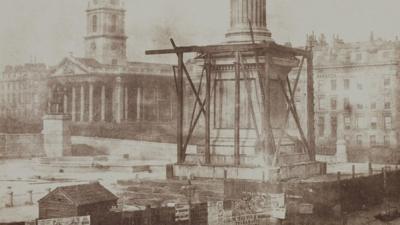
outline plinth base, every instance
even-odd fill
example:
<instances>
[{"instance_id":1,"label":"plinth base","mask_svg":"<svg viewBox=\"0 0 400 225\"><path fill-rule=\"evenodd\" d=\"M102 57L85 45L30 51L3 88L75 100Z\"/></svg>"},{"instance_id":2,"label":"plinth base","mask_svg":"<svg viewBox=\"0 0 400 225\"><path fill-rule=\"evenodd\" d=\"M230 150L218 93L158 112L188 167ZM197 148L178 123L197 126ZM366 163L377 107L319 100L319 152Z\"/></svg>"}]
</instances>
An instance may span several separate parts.
<instances>
[{"instance_id":1,"label":"plinth base","mask_svg":"<svg viewBox=\"0 0 400 225\"><path fill-rule=\"evenodd\" d=\"M271 181L281 179L306 178L314 176L321 175L326 173L326 167L325 163L319 162L305 162L291 165L285 165L278 167L246 167L206 165L184 164L176 164L172 166L172 178L183 178L190 177L192 178L221 179L255 180L258 181Z\"/></svg>"},{"instance_id":2,"label":"plinth base","mask_svg":"<svg viewBox=\"0 0 400 225\"><path fill-rule=\"evenodd\" d=\"M60 157L67 156L71 155L71 144L70 125L71 117L68 115L56 114L58 115L45 115L43 118L43 128L42 132L43 136L44 149L47 157L53 158L54 157Z\"/></svg>"}]
</instances>

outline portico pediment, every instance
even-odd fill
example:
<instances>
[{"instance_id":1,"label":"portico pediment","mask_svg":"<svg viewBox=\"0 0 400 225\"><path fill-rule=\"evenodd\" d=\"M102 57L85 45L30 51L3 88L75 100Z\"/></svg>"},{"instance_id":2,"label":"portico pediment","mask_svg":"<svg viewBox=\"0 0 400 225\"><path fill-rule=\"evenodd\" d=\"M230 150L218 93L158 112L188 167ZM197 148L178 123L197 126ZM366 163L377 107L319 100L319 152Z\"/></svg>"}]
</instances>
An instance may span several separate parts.
<instances>
[{"instance_id":1,"label":"portico pediment","mask_svg":"<svg viewBox=\"0 0 400 225\"><path fill-rule=\"evenodd\" d=\"M89 68L87 68L83 65L75 60L74 60L70 58L65 58L53 71L51 75L51 77L64 76L70 76L77 75L88 74L89 72Z\"/></svg>"}]
</instances>

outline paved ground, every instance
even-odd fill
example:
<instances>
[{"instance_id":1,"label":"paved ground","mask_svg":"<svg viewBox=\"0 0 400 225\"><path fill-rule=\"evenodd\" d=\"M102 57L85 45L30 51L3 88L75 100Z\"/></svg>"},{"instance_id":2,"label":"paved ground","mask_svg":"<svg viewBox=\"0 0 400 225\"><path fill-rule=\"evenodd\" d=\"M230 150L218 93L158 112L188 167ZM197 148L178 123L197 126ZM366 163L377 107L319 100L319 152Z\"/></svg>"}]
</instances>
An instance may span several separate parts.
<instances>
[{"instance_id":1,"label":"paved ground","mask_svg":"<svg viewBox=\"0 0 400 225\"><path fill-rule=\"evenodd\" d=\"M163 179L165 176L165 169L162 167L154 167L152 173L143 172L141 173L134 173L127 169L126 171L122 170L113 171L109 170L96 170L92 169L85 171L85 169L67 168L63 168L64 172L60 173L60 167L39 166L35 160L0 160L0 223L3 222L32 220L36 219L38 210L37 201L48 193L48 188L54 189L59 186L79 184L97 180L113 192L120 196L124 190L120 185L116 185L118 180L126 180L138 178ZM11 190L13 192L15 208L6 208L5 205L8 201L7 193ZM28 191L33 190L33 200L35 204L30 207L25 204L29 199Z\"/></svg>"},{"instance_id":2,"label":"paved ground","mask_svg":"<svg viewBox=\"0 0 400 225\"><path fill-rule=\"evenodd\" d=\"M38 209L37 205L33 205L31 206L20 206L12 208L1 208L0 211L0 223L9 223L18 221L34 221L37 217L38 219Z\"/></svg>"},{"instance_id":3,"label":"paved ground","mask_svg":"<svg viewBox=\"0 0 400 225\"><path fill-rule=\"evenodd\" d=\"M127 190L127 185L117 184L117 180L135 180L136 177L153 180L161 180L165 178L165 170L162 166L154 168L153 173L133 173L128 170L103 170L67 168L61 173L59 167L44 166L40 166L33 160L7 160L9 161L0 160L0 222L34 220L37 216L38 209L36 204L31 206L24 205L29 200L27 192L32 189L34 196L34 203L48 193L48 188L54 189L58 186L65 185L70 185L90 182L88 181L98 180L117 195L126 197L126 200L132 199L132 195L128 195L136 188L132 188L131 191ZM332 163L328 164L327 171L331 175L311 178L307 181L317 181L331 179L336 179L336 173L340 171L344 177L351 176L353 164L347 163L342 163L336 164ZM9 186L14 193L16 207L12 208L4 208L8 191L10 191ZM359 163L355 165L357 175L368 175L368 163ZM373 165L374 173L379 173L384 165ZM361 215L352 215L351 218L371 218L364 215L360 211ZM151 162L152 165L157 164L162 165L162 162ZM140 193L135 193L136 197L140 194L144 196L148 193ZM366 213L370 216L374 213ZM137 164L144 164L138 161ZM162 191L165 189L155 190ZM150 190L153 195L154 191ZM361 224L369 224L367 223L358 223ZM137 187L137 184L132 185Z\"/></svg>"}]
</instances>

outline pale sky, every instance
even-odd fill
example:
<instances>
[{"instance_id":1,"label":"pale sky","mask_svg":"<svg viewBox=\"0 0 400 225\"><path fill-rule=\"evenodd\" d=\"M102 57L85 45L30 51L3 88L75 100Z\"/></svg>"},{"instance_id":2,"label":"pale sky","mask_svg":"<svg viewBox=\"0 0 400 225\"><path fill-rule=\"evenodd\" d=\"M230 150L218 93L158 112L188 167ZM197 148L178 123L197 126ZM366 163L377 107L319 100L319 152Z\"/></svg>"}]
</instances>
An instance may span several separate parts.
<instances>
[{"instance_id":1,"label":"pale sky","mask_svg":"<svg viewBox=\"0 0 400 225\"><path fill-rule=\"evenodd\" d=\"M87 0L0 0L0 67L9 64L13 65L30 62L32 58L36 57L37 61L52 65L59 63L63 57L73 52L75 56L83 56L83 39L86 29L86 23L85 10L87 6ZM290 41L295 45L304 45L306 34L314 31L318 33L324 32L330 41L332 34L338 34L347 41L363 41L368 40L370 32L374 31L376 37L393 40L400 33L398 23L400 19L400 0L268 0L268 9L269 27L276 42L281 43ZM130 61L152 61L161 59L143 55L146 49L170 48L168 37L173 37L178 45L187 44L214 44L224 41L224 35L228 28L229 20L229 0L124 0L127 11L126 18L126 29L128 37L128 57Z\"/></svg>"}]
</instances>

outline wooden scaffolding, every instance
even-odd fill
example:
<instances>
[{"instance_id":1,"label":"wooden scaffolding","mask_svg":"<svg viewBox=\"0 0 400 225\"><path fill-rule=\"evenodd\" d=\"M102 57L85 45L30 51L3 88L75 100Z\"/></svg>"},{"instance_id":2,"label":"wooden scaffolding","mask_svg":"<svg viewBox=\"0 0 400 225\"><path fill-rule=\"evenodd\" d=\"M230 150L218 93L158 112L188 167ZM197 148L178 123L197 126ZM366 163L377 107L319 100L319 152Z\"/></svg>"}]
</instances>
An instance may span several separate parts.
<instances>
[{"instance_id":1,"label":"wooden scaffolding","mask_svg":"<svg viewBox=\"0 0 400 225\"><path fill-rule=\"evenodd\" d=\"M287 57L301 57L301 59L296 79L293 88L289 78L280 82L287 105L286 124L290 114L292 114L300 135L301 141L311 161L315 161L314 95L313 78L313 56L311 48L301 49L279 45L273 42L213 45L201 46L187 46L177 47L171 38L172 49L152 50L146 51L146 55L163 54L176 54L178 59L177 66L174 66L174 73L176 85L177 97L177 154L178 164L185 164L186 152L187 148L200 117L203 115L205 119L205 148L204 161L206 165L211 165L210 138L210 122L211 97L216 86L212 83L216 81L211 76L214 68L213 61L213 56L224 54L233 54L235 59L234 65L235 79L234 146L234 166L240 166L240 79L248 80L248 74L242 56L244 54L251 54L255 56L255 59L262 101L261 112L262 123L261 132L256 128L257 134L262 141L264 150L272 153L273 164L277 164L280 146L285 131L281 131L281 135L276 141L272 132L270 113L270 106L271 98L269 89L270 81L270 73L273 56L280 55ZM307 68L307 133L302 129L295 102L295 95L301 73L306 62ZM203 72L201 76L199 85L196 87L189 72L184 63L184 53L194 53L204 60ZM184 131L184 76L185 76L195 97L194 107L191 116L188 132L185 136ZM205 75L205 96L203 97L200 92L204 75ZM259 56L265 58L265 62L260 64ZM255 119L254 110L251 110L252 118ZM245 84L246 90L249 91L249 85ZM196 113L196 107L200 108Z\"/></svg>"}]
</instances>

